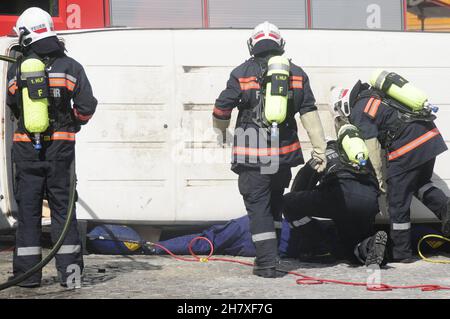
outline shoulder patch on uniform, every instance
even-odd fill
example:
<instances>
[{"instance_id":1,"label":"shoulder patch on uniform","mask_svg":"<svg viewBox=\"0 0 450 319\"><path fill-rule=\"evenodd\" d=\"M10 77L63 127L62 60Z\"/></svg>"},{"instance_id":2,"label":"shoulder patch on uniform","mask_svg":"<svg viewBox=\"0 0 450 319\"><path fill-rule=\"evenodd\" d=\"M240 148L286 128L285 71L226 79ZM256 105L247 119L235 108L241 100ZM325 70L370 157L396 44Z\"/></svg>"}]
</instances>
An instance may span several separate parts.
<instances>
[{"instance_id":1,"label":"shoulder patch on uniform","mask_svg":"<svg viewBox=\"0 0 450 319\"><path fill-rule=\"evenodd\" d=\"M366 105L364 109L364 113L366 113L369 117L373 119L376 117L379 107L381 103L381 99L375 97L371 97Z\"/></svg>"},{"instance_id":2,"label":"shoulder patch on uniform","mask_svg":"<svg viewBox=\"0 0 450 319\"><path fill-rule=\"evenodd\" d=\"M252 76L250 77L246 77L238 78L241 90L244 91L255 89L260 89L260 85L257 80L257 78L256 76Z\"/></svg>"},{"instance_id":3,"label":"shoulder patch on uniform","mask_svg":"<svg viewBox=\"0 0 450 319\"><path fill-rule=\"evenodd\" d=\"M296 76L292 75L289 77L290 83L290 89L302 89L303 87L303 77L301 76Z\"/></svg>"}]
</instances>

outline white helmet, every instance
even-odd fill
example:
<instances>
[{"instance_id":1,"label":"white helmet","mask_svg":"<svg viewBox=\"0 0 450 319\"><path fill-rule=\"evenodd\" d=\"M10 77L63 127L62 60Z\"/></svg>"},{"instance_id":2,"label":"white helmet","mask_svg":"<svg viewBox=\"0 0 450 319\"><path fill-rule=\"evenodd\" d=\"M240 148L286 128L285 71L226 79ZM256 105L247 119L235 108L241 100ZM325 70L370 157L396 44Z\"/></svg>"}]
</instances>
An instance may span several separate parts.
<instances>
[{"instance_id":1,"label":"white helmet","mask_svg":"<svg viewBox=\"0 0 450 319\"><path fill-rule=\"evenodd\" d=\"M330 93L330 108L334 118L345 116L343 117L349 117L351 113L350 98L350 94L351 90L347 88L332 87Z\"/></svg>"},{"instance_id":2,"label":"white helmet","mask_svg":"<svg viewBox=\"0 0 450 319\"><path fill-rule=\"evenodd\" d=\"M21 14L16 23L16 25L13 29L19 37L19 44L22 46L27 46L35 42L48 37L55 36L53 20L48 12L36 7L32 7L27 9Z\"/></svg>"},{"instance_id":3,"label":"white helmet","mask_svg":"<svg viewBox=\"0 0 450 319\"><path fill-rule=\"evenodd\" d=\"M252 35L247 42L250 53L252 53L253 47L259 42L263 40L271 40L277 43L279 47L283 50L285 43L284 39L282 38L280 33L278 27L272 24L267 21L265 21L254 28Z\"/></svg>"}]
</instances>

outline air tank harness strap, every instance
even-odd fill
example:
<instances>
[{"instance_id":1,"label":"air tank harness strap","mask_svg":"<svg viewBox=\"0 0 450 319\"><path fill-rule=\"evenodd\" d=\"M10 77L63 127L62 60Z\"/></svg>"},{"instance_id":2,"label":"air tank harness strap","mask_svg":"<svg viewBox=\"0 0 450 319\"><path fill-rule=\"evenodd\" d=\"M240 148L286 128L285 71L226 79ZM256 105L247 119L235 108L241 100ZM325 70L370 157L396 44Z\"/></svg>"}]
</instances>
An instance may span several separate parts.
<instances>
[{"instance_id":1,"label":"air tank harness strap","mask_svg":"<svg viewBox=\"0 0 450 319\"><path fill-rule=\"evenodd\" d=\"M389 73L385 76L387 72L385 71L381 73L377 79L377 83L380 81L384 80L383 84L381 88L383 92L387 92L392 84L394 84L400 88L409 82L406 79L397 74L393 72Z\"/></svg>"},{"instance_id":2,"label":"air tank harness strap","mask_svg":"<svg viewBox=\"0 0 450 319\"><path fill-rule=\"evenodd\" d=\"M29 97L34 99L38 99L45 98L49 97L48 82L48 77L47 73L45 69L41 71L22 71L22 62L26 61L23 56L19 56L16 61L17 67L16 71L17 85L18 89L28 88ZM42 61L47 68L49 61ZM54 60L52 58L52 63Z\"/></svg>"},{"instance_id":3,"label":"air tank harness strap","mask_svg":"<svg viewBox=\"0 0 450 319\"><path fill-rule=\"evenodd\" d=\"M33 99L37 99L48 98L49 96L48 83L48 79L45 71L38 71L34 72L21 72L20 77L17 81L19 89L24 87L28 88L28 93L29 97Z\"/></svg>"}]
</instances>

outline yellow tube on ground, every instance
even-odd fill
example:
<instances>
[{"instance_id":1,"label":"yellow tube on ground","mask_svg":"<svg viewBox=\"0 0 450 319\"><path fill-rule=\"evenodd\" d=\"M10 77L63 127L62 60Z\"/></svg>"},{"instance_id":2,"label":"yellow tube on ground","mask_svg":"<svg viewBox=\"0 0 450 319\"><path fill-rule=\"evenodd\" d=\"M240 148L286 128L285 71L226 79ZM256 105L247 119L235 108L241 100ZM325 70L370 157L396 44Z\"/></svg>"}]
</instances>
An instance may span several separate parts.
<instances>
[{"instance_id":1,"label":"yellow tube on ground","mask_svg":"<svg viewBox=\"0 0 450 319\"><path fill-rule=\"evenodd\" d=\"M419 256L425 261L427 262L434 263L446 264L450 264L450 259L446 260L440 259L432 259L424 256L421 250L421 245L424 240L431 238L436 238L445 241L450 242L450 238L447 238L443 236L435 234L430 234L423 237L419 240L418 245L417 247Z\"/></svg>"}]
</instances>

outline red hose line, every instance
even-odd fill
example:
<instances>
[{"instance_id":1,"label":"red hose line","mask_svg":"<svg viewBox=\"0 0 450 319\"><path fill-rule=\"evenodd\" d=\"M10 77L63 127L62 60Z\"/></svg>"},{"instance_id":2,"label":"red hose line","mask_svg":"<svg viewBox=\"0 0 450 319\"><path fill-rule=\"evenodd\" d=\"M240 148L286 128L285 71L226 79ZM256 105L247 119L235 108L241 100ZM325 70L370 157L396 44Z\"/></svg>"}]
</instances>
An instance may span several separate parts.
<instances>
[{"instance_id":1,"label":"red hose line","mask_svg":"<svg viewBox=\"0 0 450 319\"><path fill-rule=\"evenodd\" d=\"M390 285L382 283L375 285L370 285L367 283L357 282L353 282L315 277L308 276L297 272L289 271L285 273L302 278L296 279L296 283L300 285L314 285L327 283L350 286L364 286L369 291L389 291L397 289L420 289L423 291L450 290L450 286L445 286L433 284L409 285L402 286L400 285ZM181 257L173 253L165 247L159 244L152 243L152 245L160 248L170 255L172 257L178 260L192 262L220 261L225 262L235 263L247 266L253 266L254 264L250 262L241 261L236 259L220 258L212 257L214 252L214 245L207 237L196 237L190 241L188 249L193 258ZM210 246L210 252L207 257L200 257L193 252L192 247L193 243L199 240L206 240Z\"/></svg>"}]
</instances>

